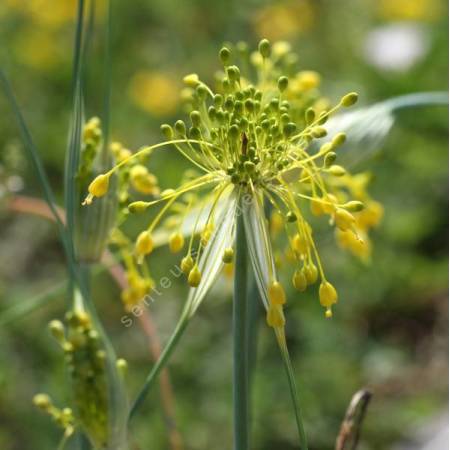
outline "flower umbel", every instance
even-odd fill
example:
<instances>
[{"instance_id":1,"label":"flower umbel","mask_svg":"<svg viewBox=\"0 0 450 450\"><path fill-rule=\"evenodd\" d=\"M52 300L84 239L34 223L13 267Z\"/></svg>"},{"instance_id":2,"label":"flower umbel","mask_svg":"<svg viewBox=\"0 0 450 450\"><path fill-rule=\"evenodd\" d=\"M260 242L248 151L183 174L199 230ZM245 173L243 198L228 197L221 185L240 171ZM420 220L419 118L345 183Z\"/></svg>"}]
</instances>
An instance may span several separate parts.
<instances>
[{"instance_id":1,"label":"flower umbel","mask_svg":"<svg viewBox=\"0 0 450 450\"><path fill-rule=\"evenodd\" d=\"M190 107L189 123L179 120L172 126L166 123L161 129L167 140L125 156L108 172L99 176L91 183L86 203L105 194L108 187L107 181L113 173L127 171L131 174L131 183L134 187L140 175L146 173L146 167L134 165L138 158L141 164L157 148L172 145L193 165L178 188L155 193L156 199L149 201L138 200L127 204L130 213L143 213L153 206L161 205L160 211L138 237L133 254L138 267L153 249L155 236L168 231L167 241L172 252L182 251L187 236L187 250L180 264L191 288L200 286L204 275L199 262L218 226L217 217L222 217L231 199L248 199L249 211L245 212L249 239L255 238L252 261L259 287L265 299L268 325L281 328L284 324L283 305L286 300L283 288L275 272L274 253L266 224L263 205L270 204L272 237L284 230L287 240L286 256L295 266L292 279L294 287L301 293L320 279L319 297L328 317L332 316L331 307L338 300L335 289L326 277L323 265L316 247L311 224L312 216L328 216L330 224L335 227L339 245L366 259L371 249L366 232L379 221L382 208L368 196L361 175L353 176L342 166L335 163L339 158L339 147L346 141L345 133L339 133L328 137L325 125L331 115L356 103L358 95L353 92L345 95L332 107L319 93L320 76L313 71L295 71L295 58L287 43L273 45L264 39L259 43L258 51L250 53L246 44L240 43L233 49L224 46L218 53L223 69L217 80L216 92L194 74L184 77L187 87L184 96ZM232 248L227 248L220 257L222 265L233 260ZM228 231L233 241L235 230L234 225ZM237 62L248 69L241 72ZM126 265L136 270L133 262ZM229 214L233 214L236 208L230 208Z\"/></svg>"}]
</instances>

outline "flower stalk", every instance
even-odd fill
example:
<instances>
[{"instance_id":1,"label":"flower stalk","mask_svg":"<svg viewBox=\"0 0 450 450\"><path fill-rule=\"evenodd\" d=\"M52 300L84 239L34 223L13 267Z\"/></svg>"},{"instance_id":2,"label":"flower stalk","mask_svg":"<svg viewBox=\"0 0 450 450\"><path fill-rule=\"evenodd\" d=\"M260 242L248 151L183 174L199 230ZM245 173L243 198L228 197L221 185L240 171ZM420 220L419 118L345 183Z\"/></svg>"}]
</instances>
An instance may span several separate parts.
<instances>
[{"instance_id":1,"label":"flower stalk","mask_svg":"<svg viewBox=\"0 0 450 450\"><path fill-rule=\"evenodd\" d=\"M236 260L234 282L233 315L233 419L234 441L234 450L247 450L249 446L249 338L249 313L247 293L248 283L247 271L248 271L246 238L242 214L237 217L236 246ZM240 207L245 207L242 201Z\"/></svg>"}]
</instances>

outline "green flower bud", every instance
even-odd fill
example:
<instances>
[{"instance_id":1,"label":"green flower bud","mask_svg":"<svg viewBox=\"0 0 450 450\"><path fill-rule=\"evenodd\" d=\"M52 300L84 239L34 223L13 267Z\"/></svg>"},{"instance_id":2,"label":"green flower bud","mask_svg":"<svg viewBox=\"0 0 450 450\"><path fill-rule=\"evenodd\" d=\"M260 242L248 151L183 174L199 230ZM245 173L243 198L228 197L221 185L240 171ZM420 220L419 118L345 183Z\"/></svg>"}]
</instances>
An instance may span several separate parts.
<instances>
[{"instance_id":1,"label":"green flower bud","mask_svg":"<svg viewBox=\"0 0 450 450\"><path fill-rule=\"evenodd\" d=\"M195 127L199 127L201 123L201 116L199 112L194 110L195 111L191 111L190 116L191 121L193 126Z\"/></svg>"},{"instance_id":2,"label":"green flower bud","mask_svg":"<svg viewBox=\"0 0 450 450\"><path fill-rule=\"evenodd\" d=\"M167 140L172 140L174 135L174 133L172 127L168 124L162 124L160 128L163 134Z\"/></svg>"},{"instance_id":3,"label":"green flower bud","mask_svg":"<svg viewBox=\"0 0 450 450\"><path fill-rule=\"evenodd\" d=\"M350 201L341 206L349 211L354 212L358 212L362 211L365 207L364 203L360 201Z\"/></svg>"},{"instance_id":4,"label":"green flower bud","mask_svg":"<svg viewBox=\"0 0 450 450\"><path fill-rule=\"evenodd\" d=\"M321 138L326 136L327 135L327 131L325 128L318 126L316 127L314 127L311 131L312 136L315 138Z\"/></svg>"},{"instance_id":5,"label":"green flower bud","mask_svg":"<svg viewBox=\"0 0 450 450\"><path fill-rule=\"evenodd\" d=\"M130 213L135 214L144 212L148 207L148 202L141 201L138 201L131 203L128 205L128 209Z\"/></svg>"},{"instance_id":6,"label":"green flower bud","mask_svg":"<svg viewBox=\"0 0 450 450\"><path fill-rule=\"evenodd\" d=\"M271 51L271 47L270 42L266 39L264 39L259 42L258 49L260 53L263 58L266 58L270 57Z\"/></svg>"},{"instance_id":7,"label":"green flower bud","mask_svg":"<svg viewBox=\"0 0 450 450\"><path fill-rule=\"evenodd\" d=\"M195 127L191 127L189 130L189 137L192 139L197 140L201 139L201 132L199 128Z\"/></svg>"},{"instance_id":8,"label":"green flower bud","mask_svg":"<svg viewBox=\"0 0 450 450\"><path fill-rule=\"evenodd\" d=\"M219 57L223 65L227 66L229 62L231 57L231 51L226 47L222 47L220 51L219 52Z\"/></svg>"},{"instance_id":9,"label":"green flower bud","mask_svg":"<svg viewBox=\"0 0 450 450\"><path fill-rule=\"evenodd\" d=\"M305 113L305 120L307 125L308 125L314 122L315 116L316 115L314 109L310 108L308 108Z\"/></svg>"},{"instance_id":10,"label":"green flower bud","mask_svg":"<svg viewBox=\"0 0 450 450\"><path fill-rule=\"evenodd\" d=\"M227 74L229 79L232 83L235 82L239 82L240 78L240 71L238 67L236 66L230 66L228 67L227 68Z\"/></svg>"},{"instance_id":11,"label":"green flower bud","mask_svg":"<svg viewBox=\"0 0 450 450\"><path fill-rule=\"evenodd\" d=\"M181 120L177 120L174 126L177 133L182 136L186 136L186 128L185 123Z\"/></svg>"},{"instance_id":12,"label":"green flower bud","mask_svg":"<svg viewBox=\"0 0 450 450\"><path fill-rule=\"evenodd\" d=\"M349 107L353 105L357 102L358 98L358 94L356 92L353 92L349 93L343 97L342 98L340 104L345 107Z\"/></svg>"},{"instance_id":13,"label":"green flower bud","mask_svg":"<svg viewBox=\"0 0 450 450\"><path fill-rule=\"evenodd\" d=\"M285 76L281 76L278 80L278 88L281 93L285 91L286 90L288 86L288 82L289 82L287 77Z\"/></svg>"},{"instance_id":14,"label":"green flower bud","mask_svg":"<svg viewBox=\"0 0 450 450\"><path fill-rule=\"evenodd\" d=\"M335 152L330 152L328 153L327 153L324 159L324 164L327 168L331 166L335 161L337 156Z\"/></svg>"},{"instance_id":15,"label":"green flower bud","mask_svg":"<svg viewBox=\"0 0 450 450\"><path fill-rule=\"evenodd\" d=\"M329 173L335 176L342 176L346 174L346 170L341 166L339 165L332 165L328 170Z\"/></svg>"},{"instance_id":16,"label":"green flower bud","mask_svg":"<svg viewBox=\"0 0 450 450\"><path fill-rule=\"evenodd\" d=\"M224 250L224 255L223 253L222 261L226 264L230 264L233 260L234 255L234 251L233 248L229 247Z\"/></svg>"},{"instance_id":17,"label":"green flower bud","mask_svg":"<svg viewBox=\"0 0 450 450\"><path fill-rule=\"evenodd\" d=\"M283 129L283 135L287 138L288 138L294 134L296 132L297 128L296 124L292 122L290 122L284 126Z\"/></svg>"},{"instance_id":18,"label":"green flower bud","mask_svg":"<svg viewBox=\"0 0 450 450\"><path fill-rule=\"evenodd\" d=\"M214 105L217 109L218 108L223 105L223 96L220 94L216 94L213 99Z\"/></svg>"},{"instance_id":19,"label":"green flower bud","mask_svg":"<svg viewBox=\"0 0 450 450\"><path fill-rule=\"evenodd\" d=\"M332 141L332 145L335 149L336 148L342 145L346 140L346 135L344 132L340 132L333 137Z\"/></svg>"}]
</instances>

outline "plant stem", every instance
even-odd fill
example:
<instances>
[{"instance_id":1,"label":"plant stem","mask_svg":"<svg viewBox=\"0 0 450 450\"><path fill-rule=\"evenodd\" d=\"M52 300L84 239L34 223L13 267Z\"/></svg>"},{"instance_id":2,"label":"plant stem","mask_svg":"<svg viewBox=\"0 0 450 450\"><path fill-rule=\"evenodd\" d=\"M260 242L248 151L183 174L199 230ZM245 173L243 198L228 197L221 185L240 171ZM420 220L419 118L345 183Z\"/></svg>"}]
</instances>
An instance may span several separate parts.
<instances>
[{"instance_id":1,"label":"plant stem","mask_svg":"<svg viewBox=\"0 0 450 450\"><path fill-rule=\"evenodd\" d=\"M236 246L236 259L234 281L233 318L233 357L234 361L233 370L233 406L234 450L248 450L249 446L249 377L248 332L247 278L247 249L243 219L242 214L237 217Z\"/></svg>"}]
</instances>

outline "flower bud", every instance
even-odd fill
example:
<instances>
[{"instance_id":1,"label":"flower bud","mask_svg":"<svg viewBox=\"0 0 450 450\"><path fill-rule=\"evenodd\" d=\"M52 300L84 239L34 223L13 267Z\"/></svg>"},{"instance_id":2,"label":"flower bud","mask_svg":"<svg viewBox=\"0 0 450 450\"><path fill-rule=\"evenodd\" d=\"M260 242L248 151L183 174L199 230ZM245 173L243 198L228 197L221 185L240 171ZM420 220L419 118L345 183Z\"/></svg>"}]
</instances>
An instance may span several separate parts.
<instances>
[{"instance_id":1,"label":"flower bud","mask_svg":"<svg viewBox=\"0 0 450 450\"><path fill-rule=\"evenodd\" d=\"M337 293L333 285L327 281L323 281L320 285L319 290L319 296L320 304L325 307L329 308L334 304L337 302L338 298Z\"/></svg>"},{"instance_id":2,"label":"flower bud","mask_svg":"<svg viewBox=\"0 0 450 450\"><path fill-rule=\"evenodd\" d=\"M269 300L272 305L281 305L286 303L286 298L283 286L277 281L274 281L269 285L268 290L268 294Z\"/></svg>"},{"instance_id":3,"label":"flower bud","mask_svg":"<svg viewBox=\"0 0 450 450\"><path fill-rule=\"evenodd\" d=\"M270 304L266 314L266 320L268 325L274 328L279 328L284 327L285 323L285 319L283 311L282 306L277 304Z\"/></svg>"},{"instance_id":4,"label":"flower bud","mask_svg":"<svg viewBox=\"0 0 450 450\"><path fill-rule=\"evenodd\" d=\"M354 212L359 212L363 210L365 206L363 202L359 201L350 201L346 203L342 206L342 207L349 211Z\"/></svg>"},{"instance_id":5,"label":"flower bud","mask_svg":"<svg viewBox=\"0 0 450 450\"><path fill-rule=\"evenodd\" d=\"M287 77L286 76L282 76L278 79L278 83L277 83L279 91L282 93L283 92L287 89L289 81Z\"/></svg>"},{"instance_id":6,"label":"flower bud","mask_svg":"<svg viewBox=\"0 0 450 450\"><path fill-rule=\"evenodd\" d=\"M315 116L316 115L314 109L312 108L308 108L305 113L305 120L307 125L309 125L314 122Z\"/></svg>"},{"instance_id":7,"label":"flower bud","mask_svg":"<svg viewBox=\"0 0 450 450\"><path fill-rule=\"evenodd\" d=\"M144 212L147 208L148 208L149 204L148 202L140 201L135 201L137 202L130 203L128 206L128 208L129 212L135 214Z\"/></svg>"},{"instance_id":8,"label":"flower bud","mask_svg":"<svg viewBox=\"0 0 450 450\"><path fill-rule=\"evenodd\" d=\"M88 188L89 193L85 200L84 199L83 205L87 205L91 204L94 197L102 197L107 193L109 185L109 174L100 174L91 182Z\"/></svg>"},{"instance_id":9,"label":"flower bud","mask_svg":"<svg viewBox=\"0 0 450 450\"><path fill-rule=\"evenodd\" d=\"M358 98L358 94L355 92L351 92L342 97L340 104L345 107L349 107L353 105L357 102Z\"/></svg>"},{"instance_id":10,"label":"flower bud","mask_svg":"<svg viewBox=\"0 0 450 450\"><path fill-rule=\"evenodd\" d=\"M167 140L172 140L174 136L174 133L172 127L168 124L162 124L160 128L163 134Z\"/></svg>"},{"instance_id":11,"label":"flower bud","mask_svg":"<svg viewBox=\"0 0 450 450\"><path fill-rule=\"evenodd\" d=\"M337 208L335 212L334 219L337 227L342 231L346 231L352 229L355 223L355 218L351 213L346 210L341 208Z\"/></svg>"},{"instance_id":12,"label":"flower bud","mask_svg":"<svg viewBox=\"0 0 450 450\"><path fill-rule=\"evenodd\" d=\"M188 255L184 257L181 262L181 268L183 272L186 276L188 276L193 267L194 263L192 258L191 255Z\"/></svg>"},{"instance_id":13,"label":"flower bud","mask_svg":"<svg viewBox=\"0 0 450 450\"><path fill-rule=\"evenodd\" d=\"M309 284L313 284L317 281L318 275L318 270L314 263L310 262L312 263L308 264L303 268L304 274L308 283Z\"/></svg>"},{"instance_id":14,"label":"flower bud","mask_svg":"<svg viewBox=\"0 0 450 450\"><path fill-rule=\"evenodd\" d=\"M169 247L171 252L173 253L177 253L182 250L182 249L184 245L184 239L183 235L179 232L173 232L169 239Z\"/></svg>"},{"instance_id":15,"label":"flower bud","mask_svg":"<svg viewBox=\"0 0 450 450\"><path fill-rule=\"evenodd\" d=\"M328 171L331 175L339 177L345 175L346 173L346 171L342 166L338 165L333 165L329 167Z\"/></svg>"},{"instance_id":16,"label":"flower bud","mask_svg":"<svg viewBox=\"0 0 450 450\"><path fill-rule=\"evenodd\" d=\"M333 137L332 141L332 145L335 149L336 148L340 146L345 143L346 139L346 135L344 132L340 132Z\"/></svg>"},{"instance_id":17,"label":"flower bud","mask_svg":"<svg viewBox=\"0 0 450 450\"><path fill-rule=\"evenodd\" d=\"M259 52L263 58L267 58L270 57L271 51L271 47L270 42L266 39L264 39L260 41L258 47Z\"/></svg>"},{"instance_id":18,"label":"flower bud","mask_svg":"<svg viewBox=\"0 0 450 450\"><path fill-rule=\"evenodd\" d=\"M322 138L326 136L327 134L327 130L323 127L319 126L315 126L311 131L312 136L315 138Z\"/></svg>"},{"instance_id":19,"label":"flower bud","mask_svg":"<svg viewBox=\"0 0 450 450\"><path fill-rule=\"evenodd\" d=\"M292 281L294 288L301 292L305 291L307 287L307 280L305 275L303 271L301 270L296 270L292 278Z\"/></svg>"},{"instance_id":20,"label":"flower bud","mask_svg":"<svg viewBox=\"0 0 450 450\"><path fill-rule=\"evenodd\" d=\"M334 152L331 152L327 153L324 159L324 163L325 167L330 168L335 161L337 157L336 153Z\"/></svg>"},{"instance_id":21,"label":"flower bud","mask_svg":"<svg viewBox=\"0 0 450 450\"><path fill-rule=\"evenodd\" d=\"M307 251L309 246L307 240L302 232L302 234L297 233L294 237L292 241L292 244L294 249L298 254L303 255L307 254Z\"/></svg>"},{"instance_id":22,"label":"flower bud","mask_svg":"<svg viewBox=\"0 0 450 450\"><path fill-rule=\"evenodd\" d=\"M47 394L41 393L37 394L33 397L33 404L40 409L45 410L43 411L48 411L52 404L50 397Z\"/></svg>"},{"instance_id":23,"label":"flower bud","mask_svg":"<svg viewBox=\"0 0 450 450\"><path fill-rule=\"evenodd\" d=\"M193 88L197 87L200 83L200 81L198 75L194 73L187 75L183 78L183 82L188 86Z\"/></svg>"},{"instance_id":24,"label":"flower bud","mask_svg":"<svg viewBox=\"0 0 450 450\"><path fill-rule=\"evenodd\" d=\"M153 251L154 245L153 240L149 231L147 230L146 230L141 232L138 236L136 240L135 249L137 255L141 257L151 253Z\"/></svg>"},{"instance_id":25,"label":"flower bud","mask_svg":"<svg viewBox=\"0 0 450 450\"><path fill-rule=\"evenodd\" d=\"M189 273L188 278L188 284L192 287L198 287L200 283L202 274L201 273L197 265L195 264Z\"/></svg>"},{"instance_id":26,"label":"flower bud","mask_svg":"<svg viewBox=\"0 0 450 450\"><path fill-rule=\"evenodd\" d=\"M222 257L222 261L226 264L228 264L232 263L234 255L234 251L233 248L229 247L224 250L224 253Z\"/></svg>"},{"instance_id":27,"label":"flower bud","mask_svg":"<svg viewBox=\"0 0 450 450\"><path fill-rule=\"evenodd\" d=\"M227 65L229 63L231 55L231 51L226 47L222 47L220 51L219 52L219 57L221 61L224 65Z\"/></svg>"}]
</instances>

